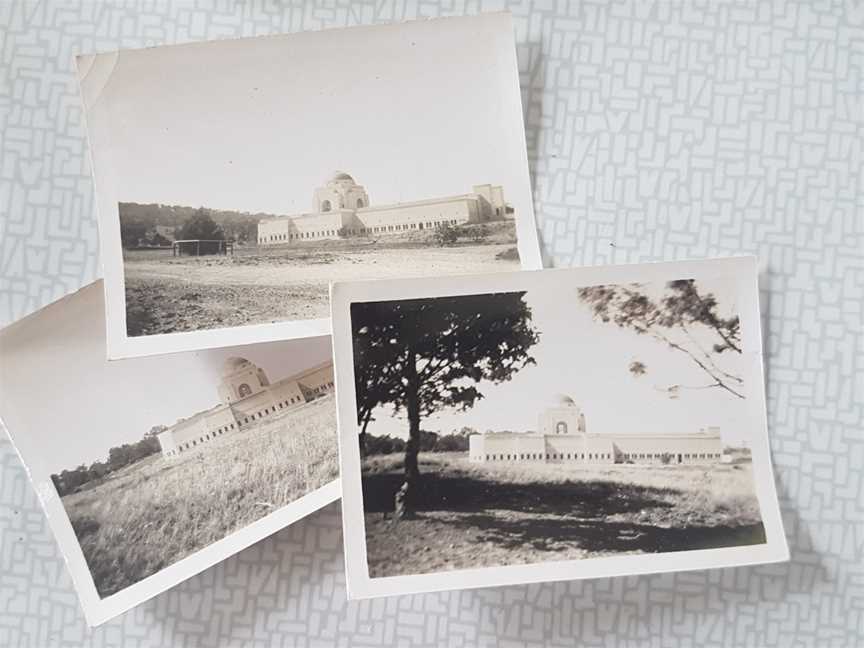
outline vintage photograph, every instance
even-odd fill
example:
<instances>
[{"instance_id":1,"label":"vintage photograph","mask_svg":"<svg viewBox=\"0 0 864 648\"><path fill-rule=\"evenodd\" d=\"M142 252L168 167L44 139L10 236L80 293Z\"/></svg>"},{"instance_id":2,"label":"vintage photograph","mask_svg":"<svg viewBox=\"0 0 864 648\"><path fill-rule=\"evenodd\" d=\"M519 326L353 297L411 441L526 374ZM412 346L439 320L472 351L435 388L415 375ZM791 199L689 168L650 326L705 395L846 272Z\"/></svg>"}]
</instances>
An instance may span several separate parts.
<instances>
[{"instance_id":1,"label":"vintage photograph","mask_svg":"<svg viewBox=\"0 0 864 648\"><path fill-rule=\"evenodd\" d=\"M351 427L342 430L343 468L353 439L360 476L366 569L370 579L527 564L766 545L765 501L760 503L755 472L770 481L770 464L754 462L754 447L766 444L763 420L752 416L763 386L752 366L760 340L744 340L742 307L758 322L750 304L741 300L741 273L710 274L708 264L698 273L668 269L661 278L633 273L634 280L583 284L576 273L530 273L510 290L475 292L470 288L495 282L488 278L469 278L458 294L446 294L451 282L437 286L442 295L422 296L432 283L415 286L421 296L412 299L411 282L395 282L381 291L339 286L347 295L334 304L334 316L350 319L350 358L337 345L337 362L350 361L352 403L340 401L344 418L352 405ZM394 291L406 297L378 299Z\"/></svg>"},{"instance_id":2,"label":"vintage photograph","mask_svg":"<svg viewBox=\"0 0 864 648\"><path fill-rule=\"evenodd\" d=\"M125 291L127 336L137 336L235 326L281 320L326 318L329 313L329 281L516 270L520 269L514 209L505 199L502 186L473 185L467 193L386 205L372 204L366 189L345 172L336 172L314 191L314 202L306 212L292 215L253 214L172 205L125 203L119 205Z\"/></svg>"},{"instance_id":3,"label":"vintage photograph","mask_svg":"<svg viewBox=\"0 0 864 648\"><path fill-rule=\"evenodd\" d=\"M348 280L455 275L541 268L542 264L532 204L512 20L506 13L115 52L78 58L78 70L93 161L108 311L109 357L115 358L271 340L274 323L291 338L329 333L329 283Z\"/></svg>"},{"instance_id":4,"label":"vintage photograph","mask_svg":"<svg viewBox=\"0 0 864 648\"><path fill-rule=\"evenodd\" d=\"M62 533L57 536L73 571L82 558L98 600L108 599L224 540L214 555L224 558L301 515L336 499L338 470L333 368L328 337L110 362L105 360L102 286L96 283L0 332L0 413L43 498L60 505L52 522L71 529L76 547L64 546ZM63 344L56 343L57 321L63 321ZM196 572L180 569L176 583ZM272 516L280 525L254 525Z\"/></svg>"}]
</instances>

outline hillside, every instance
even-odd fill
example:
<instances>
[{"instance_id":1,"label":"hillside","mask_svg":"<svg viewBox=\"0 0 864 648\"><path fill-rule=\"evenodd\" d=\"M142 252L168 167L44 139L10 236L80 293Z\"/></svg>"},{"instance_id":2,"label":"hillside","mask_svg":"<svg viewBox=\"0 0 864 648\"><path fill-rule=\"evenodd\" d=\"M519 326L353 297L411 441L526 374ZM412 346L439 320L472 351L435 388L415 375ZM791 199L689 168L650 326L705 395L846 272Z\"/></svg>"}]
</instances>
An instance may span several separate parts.
<instances>
[{"instance_id":1,"label":"hillside","mask_svg":"<svg viewBox=\"0 0 864 648\"><path fill-rule=\"evenodd\" d=\"M124 247L135 247L142 241L152 241L164 244L169 243L175 239L175 233L196 212L196 207L174 205L126 203L120 202L119 210L122 243ZM261 219L277 217L273 214L263 213L252 213L224 210L208 209L209 215L223 230L227 239L242 242L255 242L257 235L257 224Z\"/></svg>"}]
</instances>

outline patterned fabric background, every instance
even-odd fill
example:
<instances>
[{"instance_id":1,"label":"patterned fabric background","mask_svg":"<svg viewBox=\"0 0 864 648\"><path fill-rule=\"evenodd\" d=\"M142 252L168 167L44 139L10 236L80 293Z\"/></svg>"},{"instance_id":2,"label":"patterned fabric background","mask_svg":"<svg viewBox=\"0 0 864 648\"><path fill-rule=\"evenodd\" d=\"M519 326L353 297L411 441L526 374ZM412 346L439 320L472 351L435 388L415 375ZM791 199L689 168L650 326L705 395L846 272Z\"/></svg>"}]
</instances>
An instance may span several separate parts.
<instances>
[{"instance_id":1,"label":"patterned fabric background","mask_svg":"<svg viewBox=\"0 0 864 648\"><path fill-rule=\"evenodd\" d=\"M0 645L125 646L181 645L348 646L492 645L529 646L860 646L864 640L864 542L862 405L864 348L861 343L864 231L861 185L864 6L851 2L628 2L527 0L505 3L377 1L276 4L272 2L74 3L1 1L0 322L9 323L90 281L98 275L97 236L84 126L71 63L77 53L195 40L256 35L509 8L514 13L537 211L547 250L559 266L755 253L765 262L763 297L771 442L793 562L784 565L435 594L347 604L345 597L338 504L320 512L95 631L87 630L62 560L23 468L4 435L0 445Z\"/></svg>"}]
</instances>

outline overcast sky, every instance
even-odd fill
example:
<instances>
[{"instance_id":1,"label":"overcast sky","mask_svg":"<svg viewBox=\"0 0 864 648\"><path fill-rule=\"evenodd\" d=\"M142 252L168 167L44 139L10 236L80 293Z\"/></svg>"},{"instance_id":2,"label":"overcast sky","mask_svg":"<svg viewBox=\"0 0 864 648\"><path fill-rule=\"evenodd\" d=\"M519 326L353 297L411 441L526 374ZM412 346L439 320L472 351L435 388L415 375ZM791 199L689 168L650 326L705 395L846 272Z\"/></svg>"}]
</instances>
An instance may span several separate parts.
<instances>
[{"instance_id":1,"label":"overcast sky","mask_svg":"<svg viewBox=\"0 0 864 648\"><path fill-rule=\"evenodd\" d=\"M367 189L372 205L467 193L474 184L489 183L503 185L506 199L523 211L530 201L512 30L507 16L499 14L465 20L422 21L398 26L380 26L157 48L101 55L81 85L108 109L112 168L118 201L155 202L256 212L291 213L311 211L314 188L322 186L335 170L348 172Z\"/></svg>"},{"instance_id":2,"label":"overcast sky","mask_svg":"<svg viewBox=\"0 0 864 648\"><path fill-rule=\"evenodd\" d=\"M443 412L421 422L423 429L447 433L466 425L479 430L509 430L521 432L537 429L539 412L555 403L558 394L569 395L584 412L588 431L595 433L691 433L705 426L720 426L725 443L738 443L756 431L746 429L747 403L720 389L681 390L679 399L671 399L663 389L673 384L700 386L712 381L689 358L648 337L595 320L589 308L578 300L575 287L562 294L560 285L552 282L545 291L530 291L525 297L533 312L533 321L541 334L539 343L530 349L537 363L522 370L510 381L497 385L482 383L479 390L486 397L464 413ZM407 437L407 422L403 416L393 417L390 409L379 409L369 427L371 433ZM720 314L726 316L736 313L734 282L699 281L699 291L712 292L721 304ZM721 366L739 376L743 365L740 355L727 352ZM647 365L647 373L637 379L627 369L634 359ZM662 291L663 283L645 287L654 296ZM715 339L704 333L696 338L706 346Z\"/></svg>"},{"instance_id":3,"label":"overcast sky","mask_svg":"<svg viewBox=\"0 0 864 648\"><path fill-rule=\"evenodd\" d=\"M309 339L106 362L103 294L101 284L95 284L4 330L0 336L0 412L28 466L54 472L107 458L110 447L140 440L154 425L168 425L221 402L217 390L224 361L231 356L241 356L259 365L273 382L331 358L330 336Z\"/></svg>"}]
</instances>

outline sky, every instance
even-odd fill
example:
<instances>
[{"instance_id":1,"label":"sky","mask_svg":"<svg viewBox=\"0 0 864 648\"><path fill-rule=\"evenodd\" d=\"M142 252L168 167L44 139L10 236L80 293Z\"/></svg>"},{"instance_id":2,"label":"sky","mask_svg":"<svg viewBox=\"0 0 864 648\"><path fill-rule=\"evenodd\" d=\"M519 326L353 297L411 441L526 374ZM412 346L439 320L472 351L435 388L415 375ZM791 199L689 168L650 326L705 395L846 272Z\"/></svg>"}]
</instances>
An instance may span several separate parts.
<instances>
[{"instance_id":1,"label":"sky","mask_svg":"<svg viewBox=\"0 0 864 648\"><path fill-rule=\"evenodd\" d=\"M521 369L510 381L496 385L486 382L478 386L484 398L466 412L444 411L421 422L422 429L445 433L467 426L483 431L489 430L522 432L537 429L540 411L555 404L558 395L569 395L585 414L587 431L593 433L690 433L706 426L720 426L724 442L738 444L756 430L747 430L748 408L746 402L720 389L681 390L678 399L671 399L663 389L673 384L696 386L707 385L711 380L688 357L646 336L594 319L589 307L578 300L575 287L562 294L560 284L553 283L541 291L530 291L525 295L541 340L529 351L538 364ZM377 420L369 425L369 433L407 437L407 422L403 416L394 417L390 408L379 408L374 414ZM720 315L736 314L734 282L699 280L699 290L714 293L720 304ZM720 366L740 376L744 366L739 354L726 353ZM627 369L634 359L647 365L647 373L637 379ZM663 283L645 285L648 294L657 295L663 290ZM696 338L705 347L714 337L696 332Z\"/></svg>"},{"instance_id":2,"label":"sky","mask_svg":"<svg viewBox=\"0 0 864 648\"><path fill-rule=\"evenodd\" d=\"M100 62L115 67L94 73L81 84L108 110L112 172L118 201L173 204L284 214L312 211L312 193L338 170L349 173L367 189L372 205L469 193L473 184L502 184L506 198L518 210L528 209L530 197L513 38L508 21L500 15L484 19L423 21L397 27L383 26L138 50L102 55ZM93 93L88 84L105 84Z\"/></svg>"},{"instance_id":3,"label":"sky","mask_svg":"<svg viewBox=\"0 0 864 648\"><path fill-rule=\"evenodd\" d=\"M139 440L155 425L167 425L219 404L218 386L224 361L231 356L244 357L261 367L272 382L331 359L330 336L316 338L113 361L105 361L105 332L102 284L93 284L0 332L0 413L30 471L42 475L106 459L110 447Z\"/></svg>"}]
</instances>

